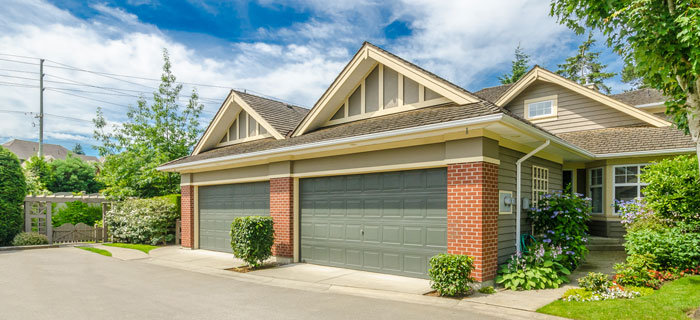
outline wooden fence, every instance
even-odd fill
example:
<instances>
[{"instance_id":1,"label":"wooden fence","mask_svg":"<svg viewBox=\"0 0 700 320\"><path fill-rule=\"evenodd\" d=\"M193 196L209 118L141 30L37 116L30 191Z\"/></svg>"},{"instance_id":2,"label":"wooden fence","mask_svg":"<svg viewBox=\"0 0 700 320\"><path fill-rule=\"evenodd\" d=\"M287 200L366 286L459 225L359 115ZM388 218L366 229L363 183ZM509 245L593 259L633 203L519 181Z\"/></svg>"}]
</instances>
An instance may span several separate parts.
<instances>
[{"instance_id":1,"label":"wooden fence","mask_svg":"<svg viewBox=\"0 0 700 320\"><path fill-rule=\"evenodd\" d=\"M100 242L106 238L104 234L105 229L101 227L92 227L82 223L79 223L75 225L68 223L53 229L53 243L62 243L85 242L93 241Z\"/></svg>"}]
</instances>

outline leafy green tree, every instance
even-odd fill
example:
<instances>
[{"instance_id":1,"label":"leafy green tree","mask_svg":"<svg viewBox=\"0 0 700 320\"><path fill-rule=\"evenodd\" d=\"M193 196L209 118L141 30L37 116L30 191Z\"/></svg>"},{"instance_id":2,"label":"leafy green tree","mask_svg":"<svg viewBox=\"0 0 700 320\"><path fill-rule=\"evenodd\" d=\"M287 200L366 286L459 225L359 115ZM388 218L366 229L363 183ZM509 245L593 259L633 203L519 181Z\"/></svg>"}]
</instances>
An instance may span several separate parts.
<instances>
[{"instance_id":1,"label":"leafy green tree","mask_svg":"<svg viewBox=\"0 0 700 320\"><path fill-rule=\"evenodd\" d=\"M592 84L606 93L610 93L610 87L604 84L604 81L615 76L615 73L607 73L603 71L607 66L599 61L601 52L590 52L596 41L590 32L587 39L579 47L576 55L566 59L564 63L558 65L559 69L557 73L571 80L585 85Z\"/></svg>"},{"instance_id":2,"label":"leafy green tree","mask_svg":"<svg viewBox=\"0 0 700 320\"><path fill-rule=\"evenodd\" d=\"M101 185L96 179L96 168L92 165L75 156L69 154L65 160L55 160L50 163L52 174L52 178L48 189L53 192L79 192L83 191L87 193L94 193L99 192Z\"/></svg>"},{"instance_id":3,"label":"leafy green tree","mask_svg":"<svg viewBox=\"0 0 700 320\"><path fill-rule=\"evenodd\" d=\"M515 50L515 60L512 61L512 65L511 72L503 75L499 78L501 84L508 84L517 82L520 78L526 74L529 69L529 62L530 56L524 52L519 43Z\"/></svg>"},{"instance_id":4,"label":"leafy green tree","mask_svg":"<svg viewBox=\"0 0 700 320\"><path fill-rule=\"evenodd\" d=\"M648 87L644 83L643 75L638 74L635 68L634 62L626 62L620 74L622 82L630 85L630 90L635 90L644 88Z\"/></svg>"},{"instance_id":5,"label":"leafy green tree","mask_svg":"<svg viewBox=\"0 0 700 320\"><path fill-rule=\"evenodd\" d=\"M52 216L52 226L57 227L69 223L74 224L82 223L91 226L102 219L102 210L101 206L90 205L79 201L67 202L65 207L58 209L58 212Z\"/></svg>"},{"instance_id":6,"label":"leafy green tree","mask_svg":"<svg viewBox=\"0 0 700 320\"><path fill-rule=\"evenodd\" d=\"M100 108L98 109L97 116L93 121L95 125L94 137L102 143L97 148L101 156L106 156L99 180L106 185L105 194L112 197L121 198L133 196L142 197L151 197L175 193L179 193L180 178L178 173L159 172L156 168L163 163L188 155L195 144L199 135L202 131L199 124L199 119L203 106L199 101L197 91L193 90L186 105L182 106L177 102L183 85L176 83L176 78L172 73L170 60L166 49L163 54L164 61L163 71L158 91L153 93L154 102L150 105L145 98L138 99L136 106L130 106L127 114L127 120L121 125L115 126L111 132L106 132L106 121Z\"/></svg>"},{"instance_id":7,"label":"leafy green tree","mask_svg":"<svg viewBox=\"0 0 700 320\"><path fill-rule=\"evenodd\" d=\"M85 153L81 145L82 144L76 143L73 149L72 150L73 153L79 155L85 155Z\"/></svg>"},{"instance_id":8,"label":"leafy green tree","mask_svg":"<svg viewBox=\"0 0 700 320\"><path fill-rule=\"evenodd\" d=\"M32 193L41 193L46 191L52 182L52 168L50 164L42 158L35 155L25 162L24 167L24 171L27 182L28 191Z\"/></svg>"},{"instance_id":9,"label":"leafy green tree","mask_svg":"<svg viewBox=\"0 0 700 320\"><path fill-rule=\"evenodd\" d=\"M22 231L23 219L22 205L26 194L26 187L25 180L19 160L14 154L5 148L0 146L0 246L10 245L15 235Z\"/></svg>"},{"instance_id":10,"label":"leafy green tree","mask_svg":"<svg viewBox=\"0 0 700 320\"><path fill-rule=\"evenodd\" d=\"M560 22L580 34L585 32L586 28L600 30L607 38L607 43L627 61L635 61L635 72L643 77L649 86L662 91L665 96L670 98L666 102L667 112L681 129L686 130L697 145L697 154L700 159L700 1L696 0L614 0L608 1L586 0L553 0L551 4L551 15L556 16Z\"/></svg>"}]
</instances>

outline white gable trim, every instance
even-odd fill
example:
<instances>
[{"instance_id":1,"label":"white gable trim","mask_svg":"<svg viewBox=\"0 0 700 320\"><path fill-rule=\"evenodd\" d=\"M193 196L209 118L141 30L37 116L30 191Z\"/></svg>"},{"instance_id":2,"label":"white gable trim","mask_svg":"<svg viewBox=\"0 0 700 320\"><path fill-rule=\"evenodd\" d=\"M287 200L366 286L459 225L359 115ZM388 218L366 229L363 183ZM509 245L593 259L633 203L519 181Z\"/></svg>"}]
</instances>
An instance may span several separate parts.
<instances>
[{"instance_id":1,"label":"white gable trim","mask_svg":"<svg viewBox=\"0 0 700 320\"><path fill-rule=\"evenodd\" d=\"M573 91L617 110L655 126L660 127L670 126L672 124L662 119L616 100L595 90L587 88L577 83L560 76L537 66L531 70L513 86L512 86L494 103L499 106L504 106L515 98L535 81L540 80L556 84Z\"/></svg>"},{"instance_id":2,"label":"white gable trim","mask_svg":"<svg viewBox=\"0 0 700 320\"><path fill-rule=\"evenodd\" d=\"M219 126L224 125L226 126L225 130L227 131L239 112L231 114L230 110L236 105L247 112L252 117L262 126L266 129L269 134L277 139L284 139L284 136L278 132L261 116L240 97L232 90L227 97L221 107L197 144L193 150L192 155L196 155L202 152L204 147L208 145L212 147L219 145L221 137L214 137L213 134ZM231 121L225 121L225 119L229 120Z\"/></svg>"},{"instance_id":3,"label":"white gable trim","mask_svg":"<svg viewBox=\"0 0 700 320\"><path fill-rule=\"evenodd\" d=\"M364 60L370 58L410 78L429 89L456 103L461 104L475 103L480 101L477 97L456 89L444 82L437 79L433 76L379 49L368 43L365 43L326 91L299 125L292 136L298 136L303 134L309 130L312 123L317 122L320 111L328 107L334 108L338 106L329 106L329 101L336 95L342 86ZM325 122L327 118L320 121Z\"/></svg>"}]
</instances>

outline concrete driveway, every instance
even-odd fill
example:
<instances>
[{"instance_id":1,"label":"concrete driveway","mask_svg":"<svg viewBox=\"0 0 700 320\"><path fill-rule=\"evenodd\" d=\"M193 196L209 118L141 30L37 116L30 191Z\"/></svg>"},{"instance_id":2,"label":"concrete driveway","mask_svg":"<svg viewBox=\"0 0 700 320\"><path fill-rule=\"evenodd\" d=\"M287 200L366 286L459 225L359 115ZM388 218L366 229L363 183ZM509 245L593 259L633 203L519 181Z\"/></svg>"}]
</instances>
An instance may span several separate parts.
<instances>
[{"instance_id":1,"label":"concrete driveway","mask_svg":"<svg viewBox=\"0 0 700 320\"><path fill-rule=\"evenodd\" d=\"M103 256L75 248L59 248L35 250L0 252L0 310L2 319L245 319L253 318L264 319L425 319L429 318L448 319L480 319L513 318L511 315L487 308L477 309L431 306L324 292L291 289L238 280L234 278L206 274L167 267L139 260L122 260Z\"/></svg>"}]
</instances>

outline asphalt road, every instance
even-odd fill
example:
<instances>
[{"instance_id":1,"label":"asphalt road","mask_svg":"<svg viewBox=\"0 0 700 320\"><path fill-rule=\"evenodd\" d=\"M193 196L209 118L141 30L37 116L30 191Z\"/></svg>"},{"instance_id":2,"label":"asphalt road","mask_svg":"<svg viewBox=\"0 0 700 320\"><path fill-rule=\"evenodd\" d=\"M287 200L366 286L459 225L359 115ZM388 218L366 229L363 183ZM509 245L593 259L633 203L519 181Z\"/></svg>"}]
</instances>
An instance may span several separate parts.
<instances>
[{"instance_id":1,"label":"asphalt road","mask_svg":"<svg viewBox=\"0 0 700 320\"><path fill-rule=\"evenodd\" d=\"M246 319L490 319L481 315L462 310L327 293L281 288L170 268L136 261L124 261L73 248L0 252L0 319Z\"/></svg>"}]
</instances>

